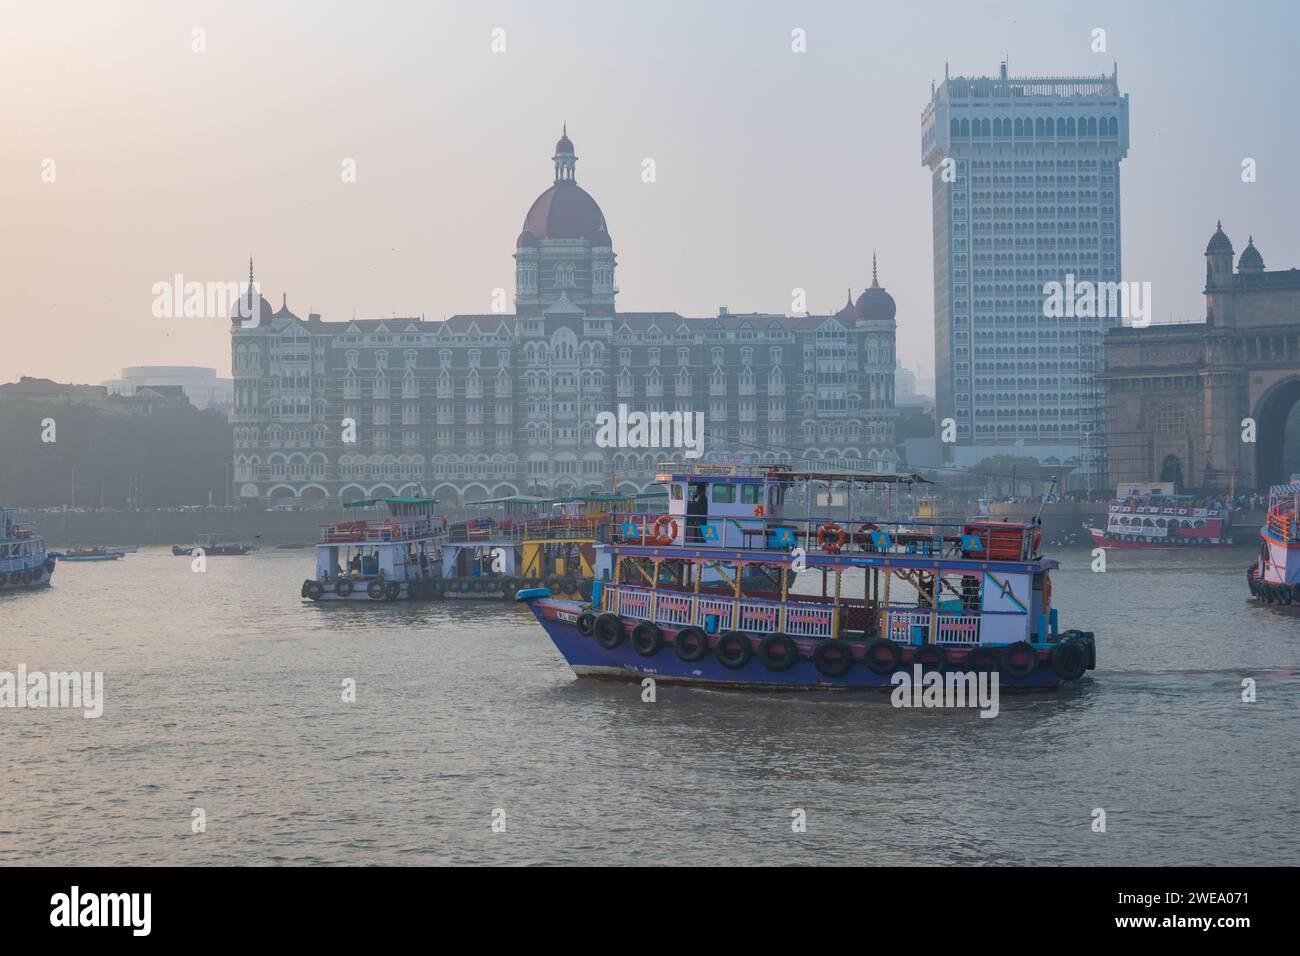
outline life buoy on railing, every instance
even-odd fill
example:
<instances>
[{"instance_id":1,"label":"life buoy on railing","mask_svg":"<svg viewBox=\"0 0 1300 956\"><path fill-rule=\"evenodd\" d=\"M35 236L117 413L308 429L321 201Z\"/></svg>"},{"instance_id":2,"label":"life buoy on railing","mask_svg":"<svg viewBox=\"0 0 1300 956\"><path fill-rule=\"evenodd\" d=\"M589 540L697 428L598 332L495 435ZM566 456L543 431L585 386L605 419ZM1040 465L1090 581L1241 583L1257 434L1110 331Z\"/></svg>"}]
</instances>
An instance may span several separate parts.
<instances>
[{"instance_id":1,"label":"life buoy on railing","mask_svg":"<svg viewBox=\"0 0 1300 956\"><path fill-rule=\"evenodd\" d=\"M855 544L864 550L874 550L874 543L872 538L872 534L880 530L875 524L867 523L859 526L853 538Z\"/></svg>"},{"instance_id":2,"label":"life buoy on railing","mask_svg":"<svg viewBox=\"0 0 1300 956\"><path fill-rule=\"evenodd\" d=\"M838 524L831 522L821 526L818 532L818 543L822 550L828 553L838 553L847 539L847 534Z\"/></svg>"},{"instance_id":3,"label":"life buoy on railing","mask_svg":"<svg viewBox=\"0 0 1300 956\"><path fill-rule=\"evenodd\" d=\"M652 544L663 545L671 544L677 537L679 528L675 519L669 515L661 515L653 524L649 538Z\"/></svg>"}]
</instances>

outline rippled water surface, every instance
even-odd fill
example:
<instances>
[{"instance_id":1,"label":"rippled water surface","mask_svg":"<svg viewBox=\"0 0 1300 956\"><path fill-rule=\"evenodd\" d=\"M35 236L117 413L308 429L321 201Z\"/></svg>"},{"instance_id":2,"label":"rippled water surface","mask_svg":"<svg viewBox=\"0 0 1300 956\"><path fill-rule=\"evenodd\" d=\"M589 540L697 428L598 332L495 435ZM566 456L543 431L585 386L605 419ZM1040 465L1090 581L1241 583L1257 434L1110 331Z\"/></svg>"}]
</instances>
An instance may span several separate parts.
<instances>
[{"instance_id":1,"label":"rippled water surface","mask_svg":"<svg viewBox=\"0 0 1300 956\"><path fill-rule=\"evenodd\" d=\"M114 563L62 564L51 590L0 596L0 669L104 671L105 716L89 721L78 711L0 710L0 862L53 864L808 863L1294 864L1299 862L1300 612L1254 606L1245 599L1246 548L1213 556L1111 553L1107 574L1091 573L1088 551L1063 552L1053 588L1063 625L1097 632L1099 668L1078 688L1045 695L1003 695L1000 717L980 720L974 712L895 710L885 694L754 693L659 686L657 703L643 703L637 684L575 678L524 607L471 603L329 607L301 603L298 589L312 561L309 551L268 551L244 558L209 558L205 575L163 549L147 549ZM1244 678L1257 681L1257 703L1240 702ZM193 809L205 811L207 832L191 833ZM346 678L357 681L356 703L340 700ZM807 833L790 829L795 809L806 811ZM1106 833L1091 830L1095 807L1106 812ZM491 829L495 809L505 810L506 832Z\"/></svg>"}]
</instances>

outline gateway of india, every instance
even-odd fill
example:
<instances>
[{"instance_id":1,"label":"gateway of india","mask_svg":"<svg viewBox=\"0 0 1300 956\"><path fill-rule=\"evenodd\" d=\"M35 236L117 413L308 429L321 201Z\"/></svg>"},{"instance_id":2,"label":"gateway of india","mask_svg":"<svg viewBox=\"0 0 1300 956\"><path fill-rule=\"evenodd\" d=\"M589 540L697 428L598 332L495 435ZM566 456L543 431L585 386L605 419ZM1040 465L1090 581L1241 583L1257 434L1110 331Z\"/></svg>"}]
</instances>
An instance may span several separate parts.
<instances>
[{"instance_id":1,"label":"gateway of india","mask_svg":"<svg viewBox=\"0 0 1300 956\"><path fill-rule=\"evenodd\" d=\"M1205 321L1201 323L1113 329L1106 338L1106 371L1098 376L1105 390L1109 434L1109 470L1112 483L1172 481L1186 488L1235 494L1263 491L1300 471L1299 423L1286 424L1300 396L1300 269L1267 271L1260 251L1250 239L1234 265L1234 247L1220 224L1206 247Z\"/></svg>"},{"instance_id":2,"label":"gateway of india","mask_svg":"<svg viewBox=\"0 0 1300 956\"><path fill-rule=\"evenodd\" d=\"M704 461L779 460L797 467L892 472L895 468L895 302L873 275L870 287L829 315L733 314L724 308L711 318L687 318L675 312L623 312L616 309L615 245L601 207L576 181L576 149L566 130L553 149L554 182L529 206L515 244L515 313L460 314L441 321L395 318L327 322L315 313L300 318L283 302L277 311L260 295L252 278L232 317L234 459L231 497L248 503L348 500L423 491L450 505L511 494L558 496L601 490L646 491L659 462L682 458L682 449L600 447L595 441L601 412L701 412L705 424ZM354 441L344 441L343 420L355 422ZM258 308L255 328L240 320Z\"/></svg>"}]
</instances>

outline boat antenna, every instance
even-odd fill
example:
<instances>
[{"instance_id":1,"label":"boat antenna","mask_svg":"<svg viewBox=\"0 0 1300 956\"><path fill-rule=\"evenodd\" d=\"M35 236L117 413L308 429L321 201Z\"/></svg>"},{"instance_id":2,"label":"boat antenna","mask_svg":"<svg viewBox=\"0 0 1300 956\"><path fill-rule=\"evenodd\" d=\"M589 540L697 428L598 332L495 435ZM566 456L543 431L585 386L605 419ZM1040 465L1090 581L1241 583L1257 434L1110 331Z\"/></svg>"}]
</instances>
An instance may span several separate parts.
<instances>
[{"instance_id":1,"label":"boat antenna","mask_svg":"<svg viewBox=\"0 0 1300 956\"><path fill-rule=\"evenodd\" d=\"M1057 475L1052 475L1052 481L1047 492L1042 497L1040 501L1040 506L1037 514L1035 517L1035 522L1041 524L1041 516L1045 507L1047 500L1053 493L1057 482Z\"/></svg>"}]
</instances>

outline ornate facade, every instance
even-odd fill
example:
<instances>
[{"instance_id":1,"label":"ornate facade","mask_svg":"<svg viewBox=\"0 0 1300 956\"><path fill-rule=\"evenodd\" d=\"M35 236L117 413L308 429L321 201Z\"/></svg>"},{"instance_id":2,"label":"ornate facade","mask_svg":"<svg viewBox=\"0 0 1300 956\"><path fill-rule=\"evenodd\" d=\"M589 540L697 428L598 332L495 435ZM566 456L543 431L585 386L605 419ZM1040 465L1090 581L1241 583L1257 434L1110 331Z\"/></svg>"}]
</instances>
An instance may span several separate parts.
<instances>
[{"instance_id":1,"label":"ornate facade","mask_svg":"<svg viewBox=\"0 0 1300 956\"><path fill-rule=\"evenodd\" d=\"M621 490L642 490L652 483L656 463L683 457L680 448L609 448L596 445L597 416L626 404L629 411L702 413L705 420L705 460L741 453L806 465L892 472L896 463L894 432L895 302L877 281L832 315L732 314L725 309L711 318L686 318L675 312L618 312L613 242L601 208L575 181L577 155L566 133L555 146L553 184L530 206L515 245L515 313L456 315L444 321L398 318L333 322L270 307L251 283L232 321L232 357L235 385L233 494L242 499L355 498L423 489L449 504L513 493L561 494L607 488L613 472ZM239 318L259 303L262 321L247 329Z\"/></svg>"},{"instance_id":2,"label":"ornate facade","mask_svg":"<svg viewBox=\"0 0 1300 956\"><path fill-rule=\"evenodd\" d=\"M1105 390L1110 428L1109 467L1111 482L1171 480L1188 487L1242 493L1282 482L1295 466L1300 449L1288 448L1284 435L1288 416L1300 397L1300 270L1266 271L1262 256L1251 238L1233 270L1234 247L1220 225L1206 247L1205 323L1114 329L1106 339L1106 370L1099 378Z\"/></svg>"}]
</instances>

